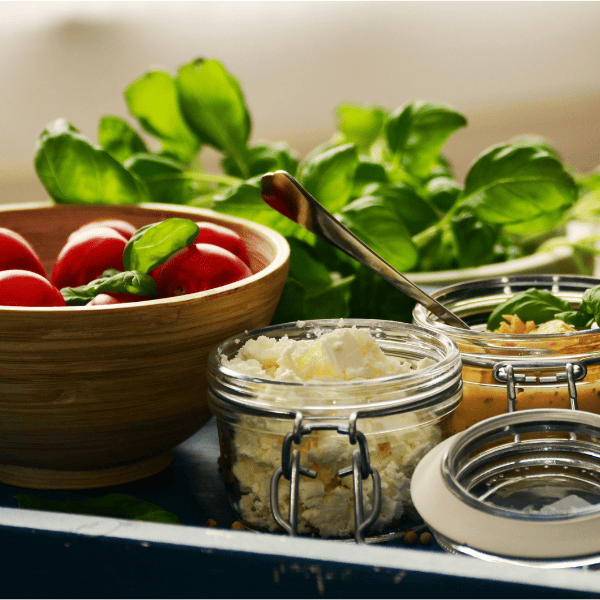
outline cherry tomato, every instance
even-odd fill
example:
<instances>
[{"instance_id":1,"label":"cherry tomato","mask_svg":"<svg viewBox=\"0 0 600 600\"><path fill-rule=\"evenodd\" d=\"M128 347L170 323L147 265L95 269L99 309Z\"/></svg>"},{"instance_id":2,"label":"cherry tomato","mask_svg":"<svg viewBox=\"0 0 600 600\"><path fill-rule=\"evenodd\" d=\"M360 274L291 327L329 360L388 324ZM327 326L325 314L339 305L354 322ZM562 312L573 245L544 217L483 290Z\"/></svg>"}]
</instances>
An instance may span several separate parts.
<instances>
[{"instance_id":1,"label":"cherry tomato","mask_svg":"<svg viewBox=\"0 0 600 600\"><path fill-rule=\"evenodd\" d=\"M69 238L83 231L101 226L105 227L109 227L115 230L128 240L130 239L137 230L135 226L126 221L117 219L110 219L106 220L100 220L87 223L72 232Z\"/></svg>"},{"instance_id":2,"label":"cherry tomato","mask_svg":"<svg viewBox=\"0 0 600 600\"><path fill-rule=\"evenodd\" d=\"M20 269L12 269L8 270L0 271L0 305L7 306L47 307L58 306L66 306L65 300L58 289L49 282L46 278L39 274L31 271Z\"/></svg>"},{"instance_id":3,"label":"cherry tomato","mask_svg":"<svg viewBox=\"0 0 600 600\"><path fill-rule=\"evenodd\" d=\"M109 305L135 302L152 299L150 297L127 293L112 292L100 293L92 299L86 306Z\"/></svg>"},{"instance_id":4,"label":"cherry tomato","mask_svg":"<svg viewBox=\"0 0 600 600\"><path fill-rule=\"evenodd\" d=\"M9 229L0 227L0 270L19 269L34 272L46 278L46 272L38 256L32 246L19 234Z\"/></svg>"},{"instance_id":5,"label":"cherry tomato","mask_svg":"<svg viewBox=\"0 0 600 600\"><path fill-rule=\"evenodd\" d=\"M157 296L161 298L170 297L208 290L238 281L252 274L248 266L238 257L227 250L211 244L193 244L172 256L163 266L158 274L157 283Z\"/></svg>"},{"instance_id":6,"label":"cherry tomato","mask_svg":"<svg viewBox=\"0 0 600 600\"><path fill-rule=\"evenodd\" d=\"M232 253L242 260L250 268L250 261L246 246L242 238L236 232L226 227L209 222L197 222L199 229L198 235L194 243L196 244L200 243L211 244L225 249ZM159 265L149 274L156 280L158 280L158 276L163 265Z\"/></svg>"},{"instance_id":7,"label":"cherry tomato","mask_svg":"<svg viewBox=\"0 0 600 600\"><path fill-rule=\"evenodd\" d=\"M197 222L199 229L199 233L195 241L196 244L201 243L212 244L228 250L240 258L246 265L250 267L250 262L246 246L241 236L234 231L226 227L209 222Z\"/></svg>"},{"instance_id":8,"label":"cherry tomato","mask_svg":"<svg viewBox=\"0 0 600 600\"><path fill-rule=\"evenodd\" d=\"M69 239L60 252L54 265L50 280L57 288L80 286L100 277L104 270L111 268L123 271L123 261L122 257L127 241L124 237L113 229L108 227L97 227L83 231Z\"/></svg>"}]
</instances>

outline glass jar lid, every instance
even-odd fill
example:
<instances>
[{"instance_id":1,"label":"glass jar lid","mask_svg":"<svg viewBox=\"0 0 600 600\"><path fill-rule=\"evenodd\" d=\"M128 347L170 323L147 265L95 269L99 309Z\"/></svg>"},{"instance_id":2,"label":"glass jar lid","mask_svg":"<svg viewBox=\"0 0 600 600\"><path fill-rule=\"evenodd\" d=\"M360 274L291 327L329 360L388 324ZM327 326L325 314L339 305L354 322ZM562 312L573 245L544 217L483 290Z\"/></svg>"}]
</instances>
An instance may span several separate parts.
<instances>
[{"instance_id":1,"label":"glass jar lid","mask_svg":"<svg viewBox=\"0 0 600 600\"><path fill-rule=\"evenodd\" d=\"M585 376L585 367L568 363L565 372L571 395L571 409L533 409L513 412L515 375L511 365L496 368L499 377L507 372L508 413L487 419L448 439L429 453L416 468L412 481L411 492L416 509L445 549L482 558L547 566L578 566L600 563L600 415L578 410L575 381Z\"/></svg>"}]
</instances>

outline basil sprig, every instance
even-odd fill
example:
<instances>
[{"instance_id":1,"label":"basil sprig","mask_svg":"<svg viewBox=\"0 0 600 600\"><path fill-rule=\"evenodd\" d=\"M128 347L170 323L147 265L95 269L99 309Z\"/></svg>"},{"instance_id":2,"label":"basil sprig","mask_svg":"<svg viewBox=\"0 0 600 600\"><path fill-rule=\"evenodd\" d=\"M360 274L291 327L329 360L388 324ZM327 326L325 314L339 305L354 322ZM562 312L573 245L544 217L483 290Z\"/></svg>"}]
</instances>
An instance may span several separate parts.
<instances>
[{"instance_id":1,"label":"basil sprig","mask_svg":"<svg viewBox=\"0 0 600 600\"><path fill-rule=\"evenodd\" d=\"M127 293L152 298L156 298L156 283L149 275L136 271L111 272L85 285L74 287L64 287L60 291L65 301L68 306L80 306L85 305L96 296L102 293L112 292L119 293Z\"/></svg>"}]
</instances>

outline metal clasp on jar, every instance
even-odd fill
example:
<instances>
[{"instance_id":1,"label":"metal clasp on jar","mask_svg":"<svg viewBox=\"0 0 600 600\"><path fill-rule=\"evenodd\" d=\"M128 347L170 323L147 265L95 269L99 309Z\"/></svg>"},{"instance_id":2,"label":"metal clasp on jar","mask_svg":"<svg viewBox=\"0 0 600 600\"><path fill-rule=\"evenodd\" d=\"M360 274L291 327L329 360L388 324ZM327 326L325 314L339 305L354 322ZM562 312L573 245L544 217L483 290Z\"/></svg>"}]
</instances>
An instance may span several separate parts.
<instances>
[{"instance_id":1,"label":"metal clasp on jar","mask_svg":"<svg viewBox=\"0 0 600 600\"><path fill-rule=\"evenodd\" d=\"M519 362L517 366L525 371L530 370L537 371L551 369L557 369L556 374L545 376L527 375L527 373L516 373L514 364L507 362L497 363L493 368L493 376L498 382L507 384L508 412L515 412L516 396L516 383L526 384L567 382L569 393L570 406L572 410L577 410L577 394L575 382L584 379L587 374L587 365L582 361L573 360L562 364L551 361Z\"/></svg>"},{"instance_id":2,"label":"metal clasp on jar","mask_svg":"<svg viewBox=\"0 0 600 600\"><path fill-rule=\"evenodd\" d=\"M381 486L379 472L370 464L369 451L365 435L357 429L357 413L352 413L347 427L330 424L302 424L303 416L299 411L295 416L294 429L285 436L282 449L282 466L277 468L272 477L270 491L271 509L274 519L289 535L296 536L298 529L298 513L300 476L303 475L314 479L317 475L316 471L300 466L300 452L298 448L292 450L292 444L300 445L303 436L319 430L335 431L349 437L350 444L359 446L352 452L352 465L338 471L338 476L342 477L353 474L353 482L355 526L355 539L357 543L365 543L365 533L375 522L381 510ZM289 520L284 519L279 509L279 482L282 476L290 482L290 497ZM364 515L363 481L371 475L373 486L373 503L371 512L365 520Z\"/></svg>"}]
</instances>

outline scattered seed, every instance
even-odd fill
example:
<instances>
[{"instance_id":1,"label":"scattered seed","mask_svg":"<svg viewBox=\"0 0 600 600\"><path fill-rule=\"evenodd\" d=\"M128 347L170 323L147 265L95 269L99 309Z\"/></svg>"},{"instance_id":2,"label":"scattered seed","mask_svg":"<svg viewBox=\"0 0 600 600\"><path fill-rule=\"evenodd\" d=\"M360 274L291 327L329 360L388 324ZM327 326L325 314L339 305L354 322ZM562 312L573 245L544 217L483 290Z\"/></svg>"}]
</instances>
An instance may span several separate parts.
<instances>
[{"instance_id":1,"label":"scattered seed","mask_svg":"<svg viewBox=\"0 0 600 600\"><path fill-rule=\"evenodd\" d=\"M234 521L231 526L232 529L240 530L244 530L245 528L245 527L241 521Z\"/></svg>"},{"instance_id":2,"label":"scattered seed","mask_svg":"<svg viewBox=\"0 0 600 600\"><path fill-rule=\"evenodd\" d=\"M206 520L206 521L204 524L205 527L211 527L215 528L218 526L216 520L210 518Z\"/></svg>"},{"instance_id":3,"label":"scattered seed","mask_svg":"<svg viewBox=\"0 0 600 600\"><path fill-rule=\"evenodd\" d=\"M429 545L433 542L433 538L432 534L428 532L425 532L421 534L420 539L421 544L425 545Z\"/></svg>"},{"instance_id":4,"label":"scattered seed","mask_svg":"<svg viewBox=\"0 0 600 600\"><path fill-rule=\"evenodd\" d=\"M413 531L409 531L405 533L404 538L403 537L404 541L407 545L412 545L416 543L418 538L417 533Z\"/></svg>"}]
</instances>

